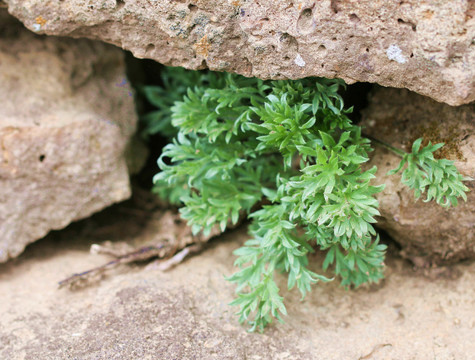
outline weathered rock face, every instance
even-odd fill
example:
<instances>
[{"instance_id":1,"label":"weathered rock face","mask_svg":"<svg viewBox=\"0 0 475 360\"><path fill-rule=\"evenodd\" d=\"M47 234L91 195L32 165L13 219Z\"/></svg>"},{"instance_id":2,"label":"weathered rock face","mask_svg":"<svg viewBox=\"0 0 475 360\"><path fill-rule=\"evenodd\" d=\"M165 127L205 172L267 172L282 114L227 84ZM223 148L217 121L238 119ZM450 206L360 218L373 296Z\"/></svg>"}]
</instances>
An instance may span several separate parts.
<instances>
[{"instance_id":1,"label":"weathered rock face","mask_svg":"<svg viewBox=\"0 0 475 360\"><path fill-rule=\"evenodd\" d=\"M400 175L386 176L389 170L397 167L400 158L386 150L375 145L375 151L371 162L378 167L378 180L386 184L385 190L377 196L379 200L382 218L377 225L386 230L403 248L402 254L414 261L419 267L431 263L439 263L475 257L475 185L473 181L465 183L470 189L467 202L460 201L458 206L446 210L433 202L425 203L421 199L416 202L412 191L400 183ZM475 105L468 105L454 108L405 90L378 88L370 98L370 105L364 114L365 132L377 138L409 152L413 141L421 137L433 143L442 142L446 144L436 155L453 160L456 166L463 175L475 178Z\"/></svg>"},{"instance_id":2,"label":"weathered rock face","mask_svg":"<svg viewBox=\"0 0 475 360\"><path fill-rule=\"evenodd\" d=\"M78 40L38 37L25 29L2 9L0 16L0 263L21 253L27 244L42 237L50 230L62 228L72 221L83 218L115 202L128 198L130 194L129 178L124 153L128 140L135 131L136 116L132 97L125 78L125 71L122 51L111 46L88 40Z\"/></svg>"},{"instance_id":3,"label":"weathered rock face","mask_svg":"<svg viewBox=\"0 0 475 360\"><path fill-rule=\"evenodd\" d=\"M475 3L470 0L437 1L399 0L377 1L372 0L354 1L332 0L294 2L290 1L200 0L171 1L165 0L106 0L99 3L79 1L4 0L10 12L21 20L30 29L39 33L98 39L120 46L131 51L137 57L154 59L164 64L195 69L207 67L214 70L234 72L262 78L300 78L309 76L338 77L349 83L357 81L372 82L391 87L403 87L452 105L468 103L475 100Z\"/></svg>"}]
</instances>

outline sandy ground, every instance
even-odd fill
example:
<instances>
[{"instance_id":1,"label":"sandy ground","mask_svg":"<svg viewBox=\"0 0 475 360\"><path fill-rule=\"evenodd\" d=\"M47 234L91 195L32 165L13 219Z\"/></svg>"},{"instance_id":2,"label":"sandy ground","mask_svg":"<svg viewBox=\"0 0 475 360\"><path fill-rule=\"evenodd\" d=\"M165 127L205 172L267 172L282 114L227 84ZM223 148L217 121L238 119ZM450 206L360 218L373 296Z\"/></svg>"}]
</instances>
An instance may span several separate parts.
<instances>
[{"instance_id":1,"label":"sandy ground","mask_svg":"<svg viewBox=\"0 0 475 360\"><path fill-rule=\"evenodd\" d=\"M317 285L303 302L296 291L283 291L289 313L284 324L271 325L264 334L251 334L238 324L233 309L227 305L233 298L233 287L222 276L232 274L234 257L231 253L248 237L243 227L212 242L204 251L166 272L148 268L143 264L122 266L109 272L101 281L76 290L58 289L57 282L70 274L99 265L111 259L104 255L91 255L88 251L90 245L99 239L90 237L85 229L99 225L88 220L53 234L29 247L22 257L0 266L0 359L298 359L475 359L475 263L463 263L426 276L398 257L395 251L390 251L387 260L386 279L378 285L347 292L335 282ZM113 229L107 236L128 231L132 225L106 217L99 224ZM317 253L310 260L318 270L322 256ZM285 290L285 277L278 279ZM133 237L141 232L137 227Z\"/></svg>"}]
</instances>

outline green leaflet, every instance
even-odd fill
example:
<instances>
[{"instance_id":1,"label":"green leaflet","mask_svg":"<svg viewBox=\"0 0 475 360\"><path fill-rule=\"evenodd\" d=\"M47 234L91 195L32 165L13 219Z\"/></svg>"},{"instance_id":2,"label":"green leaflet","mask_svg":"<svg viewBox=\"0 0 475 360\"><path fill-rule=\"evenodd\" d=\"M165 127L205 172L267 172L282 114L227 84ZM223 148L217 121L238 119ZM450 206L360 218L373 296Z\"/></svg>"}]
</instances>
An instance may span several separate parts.
<instances>
[{"instance_id":1,"label":"green leaflet","mask_svg":"<svg viewBox=\"0 0 475 360\"><path fill-rule=\"evenodd\" d=\"M146 95L159 109L146 118L148 132L161 131L167 136L173 132L177 135L163 150L158 162L161 171L154 178L155 192L182 207L180 211L194 232L208 233L217 225L224 231L229 224L235 224L240 217L247 216L251 219L250 231L251 239L235 251L237 272L227 279L237 285L237 296L231 305L239 306L239 321L249 323L251 331L261 330L275 319L280 321L287 312L275 278L275 272L287 273L289 289L297 287L303 298L314 283L334 280L310 269L308 257L315 246L327 251L322 270L333 271L342 281L343 286L356 286L381 279L383 275L385 246L381 244L373 226L379 213L375 194L383 190L384 185L374 186L376 167L363 172L361 165L369 160L370 142L361 135L361 128L351 123L338 92L343 83L339 80L310 78L301 80L267 81L230 74L208 72L202 73L174 69L163 72L164 88L146 88ZM456 197L465 197L466 187L460 182L464 179L448 160L434 160L432 153L439 145L420 148L421 141L416 141L412 153L404 156L398 171L407 165L401 181L416 190L416 197L427 191L427 200L434 199L443 205L456 204Z\"/></svg>"},{"instance_id":2,"label":"green leaflet","mask_svg":"<svg viewBox=\"0 0 475 360\"><path fill-rule=\"evenodd\" d=\"M466 201L466 192L470 191L463 183L463 181L469 181L474 179L461 175L455 167L453 161L442 159L435 159L433 153L444 145L441 143L432 145L430 141L428 145L421 149L422 138L418 138L413 144L411 153L405 153L399 165L396 169L390 171L389 174L394 174L402 170L406 164L406 168L402 171L402 183L414 190L416 199L420 198L423 193L427 193L425 202L434 200L440 205L447 208L458 204L459 197Z\"/></svg>"}]
</instances>

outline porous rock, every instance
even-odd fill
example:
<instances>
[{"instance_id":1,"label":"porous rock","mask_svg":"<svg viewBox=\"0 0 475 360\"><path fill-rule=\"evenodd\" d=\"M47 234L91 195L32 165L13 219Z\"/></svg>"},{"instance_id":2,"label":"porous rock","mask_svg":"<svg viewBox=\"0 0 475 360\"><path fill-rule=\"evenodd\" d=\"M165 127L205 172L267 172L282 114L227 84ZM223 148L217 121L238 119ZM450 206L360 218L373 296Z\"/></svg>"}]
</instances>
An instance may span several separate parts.
<instances>
[{"instance_id":1,"label":"porous rock","mask_svg":"<svg viewBox=\"0 0 475 360\"><path fill-rule=\"evenodd\" d=\"M124 151L129 139L135 130L136 118L131 91L125 77L125 69L122 51L109 45L85 39L77 40L38 36L27 30L4 10L0 9L0 232L0 263L20 254L26 245L44 236L51 230L63 228L72 221L86 217L111 204L130 197L129 177Z\"/></svg>"},{"instance_id":2,"label":"porous rock","mask_svg":"<svg viewBox=\"0 0 475 360\"><path fill-rule=\"evenodd\" d=\"M454 106L475 101L475 3L470 0L437 1L399 0L378 1L310 0L295 1L199 0L172 1L166 0L108 0L97 2L77 0L68 1L4 0L10 12L21 20L30 29L39 33L100 39L131 51L136 57L153 59L163 64L194 69L208 68L267 79L296 78L315 76L343 78L348 83L359 82L371 82L390 87L406 88Z\"/></svg>"},{"instance_id":3,"label":"porous rock","mask_svg":"<svg viewBox=\"0 0 475 360\"><path fill-rule=\"evenodd\" d=\"M400 174L388 176L386 172L398 166L400 158L387 150L374 143L375 150L370 164L378 167L377 180L386 184L384 191L377 195L382 216L378 221L378 226L387 231L402 247L402 255L410 259L418 266L422 266L452 262L462 259L475 258L475 181L464 182L470 191L467 195L467 203L460 199L458 206L445 209L434 202L423 202L424 195L416 202L412 190L401 184ZM430 141L434 143L446 143L444 147L435 153L436 157L453 160L455 165L462 174L475 179L475 104L452 107L402 89L393 89L379 88L370 96L370 106L364 111L363 120L364 132L410 153L413 141L422 137L425 141L423 145Z\"/></svg>"}]
</instances>

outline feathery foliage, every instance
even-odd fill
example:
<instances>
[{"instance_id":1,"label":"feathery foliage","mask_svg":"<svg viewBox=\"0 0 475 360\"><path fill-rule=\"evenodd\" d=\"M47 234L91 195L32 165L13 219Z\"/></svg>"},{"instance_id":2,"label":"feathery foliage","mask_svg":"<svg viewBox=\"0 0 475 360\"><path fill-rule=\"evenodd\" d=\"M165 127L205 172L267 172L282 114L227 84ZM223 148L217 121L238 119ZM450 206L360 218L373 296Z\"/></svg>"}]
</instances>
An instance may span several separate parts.
<instances>
[{"instance_id":1,"label":"feathery foliage","mask_svg":"<svg viewBox=\"0 0 475 360\"><path fill-rule=\"evenodd\" d=\"M432 145L430 141L426 147L421 148L422 138L418 138L413 144L412 153L403 153L401 162L397 168L388 173L393 174L398 172L407 164L406 168L402 173L402 183L414 190L416 199L427 191L427 198L423 201L427 202L434 199L438 204L444 207L457 206L458 203L457 198L462 197L465 202L467 200L466 193L469 189L461 182L473 180L469 177L465 177L460 174L454 165L452 161L445 159L435 159L433 153L445 145L442 143Z\"/></svg>"},{"instance_id":2,"label":"feathery foliage","mask_svg":"<svg viewBox=\"0 0 475 360\"><path fill-rule=\"evenodd\" d=\"M169 68L164 74L164 87L145 87L146 96L159 109L146 117L149 133L160 131L167 136L177 135L163 150L158 162L161 171L154 178L156 190L160 195L181 206L181 215L196 233L202 231L206 234L217 225L222 231L246 215L251 220L250 231L251 239L235 252L238 271L227 279L237 284L237 297L232 304L239 306L239 320L249 324L252 330L261 330L275 319L281 321L286 309L274 277L276 271L288 273L288 289L297 287L303 298L314 283L333 280L309 269L308 256L316 247L327 251L322 270L331 270L347 286L379 281L383 275L383 263L386 246L381 244L373 226L379 213L375 194L383 190L383 185L373 186L376 168L363 171L362 164L368 161L370 141L362 136L360 127L353 124L347 115L352 109L345 109L338 89L344 85L342 81L317 78L283 81L267 81L230 74L209 72L201 73ZM443 205L456 204L456 197L465 197L464 179L448 160L434 160L432 154L440 145L430 145L422 149L418 140L411 154L405 154L397 172L407 163L402 182L414 189L417 197L427 189L428 199L434 199Z\"/></svg>"}]
</instances>

